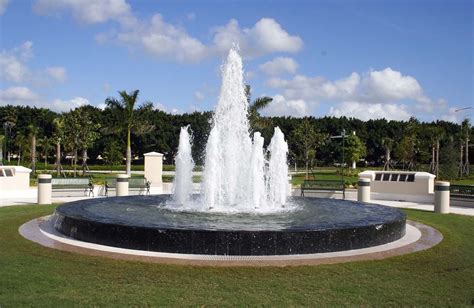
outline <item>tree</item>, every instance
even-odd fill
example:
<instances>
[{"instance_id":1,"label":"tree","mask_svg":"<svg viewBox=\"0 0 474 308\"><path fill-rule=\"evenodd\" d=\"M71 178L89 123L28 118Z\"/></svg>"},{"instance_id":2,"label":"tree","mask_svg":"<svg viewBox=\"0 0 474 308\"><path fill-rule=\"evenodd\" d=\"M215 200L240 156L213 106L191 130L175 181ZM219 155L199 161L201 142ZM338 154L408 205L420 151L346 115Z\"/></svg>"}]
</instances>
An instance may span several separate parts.
<instances>
[{"instance_id":1,"label":"tree","mask_svg":"<svg viewBox=\"0 0 474 308\"><path fill-rule=\"evenodd\" d=\"M403 170L405 170L405 166L408 165L408 167L409 171L412 167L412 163L414 156L414 143L411 137L409 136L404 136L397 146L396 149L396 153L398 158L402 161L403 165Z\"/></svg>"},{"instance_id":2,"label":"tree","mask_svg":"<svg viewBox=\"0 0 474 308\"><path fill-rule=\"evenodd\" d=\"M50 138L46 136L40 140L40 144L41 146L44 158L45 166L49 165L48 164L48 158L50 151L51 153L52 145L51 138Z\"/></svg>"},{"instance_id":3,"label":"tree","mask_svg":"<svg viewBox=\"0 0 474 308\"><path fill-rule=\"evenodd\" d=\"M349 165L352 162L356 162L366 155L366 147L365 145L355 133L348 136L347 136L345 145L346 149L345 148L346 154L346 161Z\"/></svg>"},{"instance_id":4,"label":"tree","mask_svg":"<svg viewBox=\"0 0 474 308\"><path fill-rule=\"evenodd\" d=\"M112 173L113 166L120 164L123 156L120 150L120 148L116 141L111 141L113 142L108 143L103 153L103 156L105 163L110 165L111 171Z\"/></svg>"},{"instance_id":5,"label":"tree","mask_svg":"<svg viewBox=\"0 0 474 308\"><path fill-rule=\"evenodd\" d=\"M296 128L293 133L293 137L299 149L299 151L302 155L305 162L306 170L306 178L308 178L309 162L314 159L317 148L324 143L327 138L327 136L315 130L311 124L308 119L304 119Z\"/></svg>"},{"instance_id":6,"label":"tree","mask_svg":"<svg viewBox=\"0 0 474 308\"><path fill-rule=\"evenodd\" d=\"M442 179L448 180L452 180L456 178L458 173L457 172L457 163L455 142L453 137L451 136L444 139L443 146L441 149L440 156L441 165L440 163L440 174Z\"/></svg>"},{"instance_id":7,"label":"tree","mask_svg":"<svg viewBox=\"0 0 474 308\"><path fill-rule=\"evenodd\" d=\"M31 163L32 173L35 174L36 170L36 155L37 137L39 130L37 126L31 123L28 127L28 131L30 142L30 146Z\"/></svg>"},{"instance_id":8,"label":"tree","mask_svg":"<svg viewBox=\"0 0 474 308\"><path fill-rule=\"evenodd\" d=\"M52 140L56 145L56 156L55 167L57 174L58 178L59 177L62 171L61 160L61 142L64 137L64 117L56 117L53 121L53 126L54 128Z\"/></svg>"},{"instance_id":9,"label":"tree","mask_svg":"<svg viewBox=\"0 0 474 308\"><path fill-rule=\"evenodd\" d=\"M131 173L131 137L132 129L136 127L138 123L137 111L135 110L135 106L139 92L139 90L135 90L129 94L125 91L120 91L118 92L121 98L120 102L114 98L109 98L105 101L108 108L115 109L119 111L123 116L122 120L124 123L124 125L118 125L117 129L121 130L125 128L127 137L126 154L126 172L129 176Z\"/></svg>"},{"instance_id":10,"label":"tree","mask_svg":"<svg viewBox=\"0 0 474 308\"><path fill-rule=\"evenodd\" d=\"M65 115L65 129L64 134L67 142L66 145L73 153L74 176L76 176L76 170L78 150L82 150L82 165L83 175L85 174L87 167L87 149L90 148L98 137L98 130L101 126L99 124L93 122L87 110L80 108L76 108Z\"/></svg>"},{"instance_id":11,"label":"tree","mask_svg":"<svg viewBox=\"0 0 474 308\"><path fill-rule=\"evenodd\" d=\"M17 148L18 152L17 165L20 165L21 162L23 157L27 154L27 150L30 144L27 137L23 134L19 132L17 132L14 139L14 146Z\"/></svg>"},{"instance_id":12,"label":"tree","mask_svg":"<svg viewBox=\"0 0 474 308\"><path fill-rule=\"evenodd\" d=\"M0 134L0 165L3 165L3 149L5 140L5 136Z\"/></svg>"},{"instance_id":13,"label":"tree","mask_svg":"<svg viewBox=\"0 0 474 308\"><path fill-rule=\"evenodd\" d=\"M273 98L265 96L259 97L252 102L251 101L251 85L246 85L245 92L249 106L249 121L250 127L253 132L260 131L265 128L271 126L271 121L267 119L261 118L259 111L260 110L268 106L272 102Z\"/></svg>"},{"instance_id":14,"label":"tree","mask_svg":"<svg viewBox=\"0 0 474 308\"><path fill-rule=\"evenodd\" d=\"M460 142L461 144L461 163L462 161L462 144L464 141L464 148L465 152L464 159L464 163L462 166L462 170L461 177L462 175L463 174L468 175L470 174L469 165L469 144L471 132L471 129L470 120L466 118L462 123L461 126L461 138L464 139Z\"/></svg>"},{"instance_id":15,"label":"tree","mask_svg":"<svg viewBox=\"0 0 474 308\"><path fill-rule=\"evenodd\" d=\"M391 162L391 152L393 149L394 140L388 137L384 137L381 142L383 147L385 151L385 157L384 155L385 160L383 170L387 170L388 171L392 167Z\"/></svg>"}]
</instances>

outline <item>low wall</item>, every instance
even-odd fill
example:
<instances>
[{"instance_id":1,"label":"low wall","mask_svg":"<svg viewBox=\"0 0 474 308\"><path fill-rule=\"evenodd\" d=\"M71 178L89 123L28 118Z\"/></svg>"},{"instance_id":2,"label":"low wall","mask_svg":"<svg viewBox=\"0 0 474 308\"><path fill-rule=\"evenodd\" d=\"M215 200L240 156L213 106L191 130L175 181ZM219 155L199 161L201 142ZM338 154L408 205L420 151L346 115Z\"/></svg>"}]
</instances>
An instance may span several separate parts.
<instances>
[{"instance_id":1,"label":"low wall","mask_svg":"<svg viewBox=\"0 0 474 308\"><path fill-rule=\"evenodd\" d=\"M29 189L30 181L30 174L33 170L20 166L0 166L0 191L25 191Z\"/></svg>"},{"instance_id":2,"label":"low wall","mask_svg":"<svg viewBox=\"0 0 474 308\"><path fill-rule=\"evenodd\" d=\"M359 174L359 178L365 178L371 180L371 199L380 200L408 201L426 203L434 203L434 185L435 175L425 172L399 171L365 171Z\"/></svg>"}]
</instances>

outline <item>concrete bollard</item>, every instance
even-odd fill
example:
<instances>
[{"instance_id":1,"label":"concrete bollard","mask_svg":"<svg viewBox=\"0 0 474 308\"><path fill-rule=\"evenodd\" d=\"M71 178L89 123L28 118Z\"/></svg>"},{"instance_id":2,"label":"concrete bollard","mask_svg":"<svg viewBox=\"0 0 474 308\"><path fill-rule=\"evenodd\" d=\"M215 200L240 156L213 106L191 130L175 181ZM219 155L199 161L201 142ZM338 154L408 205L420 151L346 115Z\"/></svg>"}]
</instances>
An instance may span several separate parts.
<instances>
[{"instance_id":1,"label":"concrete bollard","mask_svg":"<svg viewBox=\"0 0 474 308\"><path fill-rule=\"evenodd\" d=\"M117 174L116 183L116 196L128 196L129 186L129 176L126 174Z\"/></svg>"},{"instance_id":2,"label":"concrete bollard","mask_svg":"<svg viewBox=\"0 0 474 308\"><path fill-rule=\"evenodd\" d=\"M38 190L37 188L38 195L37 199L38 204L51 204L52 194L52 175L48 174L41 174L39 175L38 176Z\"/></svg>"},{"instance_id":3,"label":"concrete bollard","mask_svg":"<svg viewBox=\"0 0 474 308\"><path fill-rule=\"evenodd\" d=\"M435 199L434 210L436 213L447 214L450 212L450 184L451 183L447 182L437 181L439 182L436 182L434 187L435 195Z\"/></svg>"},{"instance_id":4,"label":"concrete bollard","mask_svg":"<svg viewBox=\"0 0 474 308\"><path fill-rule=\"evenodd\" d=\"M366 178L359 178L358 181L358 187L357 200L360 202L370 202L371 198L371 192L370 183L370 179Z\"/></svg>"}]
</instances>

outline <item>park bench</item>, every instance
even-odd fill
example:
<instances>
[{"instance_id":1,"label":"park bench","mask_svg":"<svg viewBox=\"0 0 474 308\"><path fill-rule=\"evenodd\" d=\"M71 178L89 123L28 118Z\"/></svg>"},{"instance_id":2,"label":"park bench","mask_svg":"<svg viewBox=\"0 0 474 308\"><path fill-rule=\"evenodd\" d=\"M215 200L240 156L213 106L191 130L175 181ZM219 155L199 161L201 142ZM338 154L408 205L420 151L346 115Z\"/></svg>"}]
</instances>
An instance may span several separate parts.
<instances>
[{"instance_id":1,"label":"park bench","mask_svg":"<svg viewBox=\"0 0 474 308\"><path fill-rule=\"evenodd\" d=\"M133 177L128 179L129 190L138 190L140 195L143 191L146 195L150 195L150 182L145 179L147 178L141 177ZM115 189L116 189L117 182L115 177L111 178L106 178L104 187L105 189L105 196L108 196L109 191Z\"/></svg>"},{"instance_id":2,"label":"park bench","mask_svg":"<svg viewBox=\"0 0 474 308\"><path fill-rule=\"evenodd\" d=\"M69 191L82 190L86 196L86 194L94 196L93 188L94 188L93 184L90 178L52 178L51 182L52 186L52 191Z\"/></svg>"},{"instance_id":3,"label":"park bench","mask_svg":"<svg viewBox=\"0 0 474 308\"><path fill-rule=\"evenodd\" d=\"M459 185L453 184L455 185L450 185L450 197L466 199L474 199L474 185Z\"/></svg>"},{"instance_id":4,"label":"park bench","mask_svg":"<svg viewBox=\"0 0 474 308\"><path fill-rule=\"evenodd\" d=\"M305 191L308 192L331 191L335 192L340 191L343 195L344 200L345 198L345 188L344 181L340 180L304 180L304 181L301 185L301 196L305 197L304 196Z\"/></svg>"}]
</instances>

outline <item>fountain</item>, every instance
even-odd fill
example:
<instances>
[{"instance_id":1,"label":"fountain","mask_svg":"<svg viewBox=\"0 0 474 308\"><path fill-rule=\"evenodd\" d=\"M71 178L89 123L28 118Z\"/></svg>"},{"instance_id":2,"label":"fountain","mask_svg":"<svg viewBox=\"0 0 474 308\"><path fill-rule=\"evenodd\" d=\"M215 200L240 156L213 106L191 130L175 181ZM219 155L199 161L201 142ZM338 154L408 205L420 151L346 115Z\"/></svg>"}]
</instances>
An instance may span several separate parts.
<instances>
[{"instance_id":1,"label":"fountain","mask_svg":"<svg viewBox=\"0 0 474 308\"><path fill-rule=\"evenodd\" d=\"M222 86L206 148L204 169L200 194L193 194L192 171L194 164L191 153L190 127L181 128L174 183L172 195L138 196L92 199L73 202L59 206L52 217L55 229L67 236L83 241L124 248L175 253L214 255L289 255L339 251L363 248L388 243L401 238L405 233L405 215L399 210L378 205L330 199L288 197L288 167L287 162L288 146L281 130L276 127L268 148L264 150L264 140L260 133L249 134L248 105L244 89L242 61L236 49L231 49L222 69Z\"/></svg>"}]
</instances>

